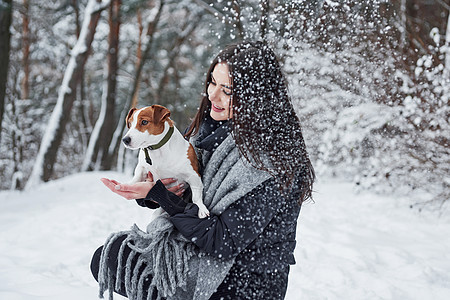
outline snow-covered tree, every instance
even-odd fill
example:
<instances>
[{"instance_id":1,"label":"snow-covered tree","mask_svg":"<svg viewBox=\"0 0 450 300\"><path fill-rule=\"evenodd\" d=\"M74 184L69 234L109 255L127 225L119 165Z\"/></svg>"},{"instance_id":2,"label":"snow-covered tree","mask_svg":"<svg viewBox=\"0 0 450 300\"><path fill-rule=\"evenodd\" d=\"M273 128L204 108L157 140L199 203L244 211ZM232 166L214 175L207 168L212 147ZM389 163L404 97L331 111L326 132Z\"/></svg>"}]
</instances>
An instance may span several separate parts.
<instances>
[{"instance_id":1,"label":"snow-covered tree","mask_svg":"<svg viewBox=\"0 0 450 300\"><path fill-rule=\"evenodd\" d=\"M10 43L10 28L12 16L12 0L0 1L0 58L1 56L0 63L0 141L1 139L1 132L5 100L5 96L7 77L9 61Z\"/></svg>"},{"instance_id":2,"label":"snow-covered tree","mask_svg":"<svg viewBox=\"0 0 450 300\"><path fill-rule=\"evenodd\" d=\"M80 81L82 71L89 55L89 50L92 43L101 11L110 3L99 0L90 0L85 11L85 17L78 41L72 50L71 58L67 67L61 87L59 91L58 100L55 108L52 113L41 143L39 152L37 157L30 177L27 183L28 188L42 181L48 181L51 177L58 150L62 140L66 125L68 121L71 109L76 96L75 92Z\"/></svg>"}]
</instances>

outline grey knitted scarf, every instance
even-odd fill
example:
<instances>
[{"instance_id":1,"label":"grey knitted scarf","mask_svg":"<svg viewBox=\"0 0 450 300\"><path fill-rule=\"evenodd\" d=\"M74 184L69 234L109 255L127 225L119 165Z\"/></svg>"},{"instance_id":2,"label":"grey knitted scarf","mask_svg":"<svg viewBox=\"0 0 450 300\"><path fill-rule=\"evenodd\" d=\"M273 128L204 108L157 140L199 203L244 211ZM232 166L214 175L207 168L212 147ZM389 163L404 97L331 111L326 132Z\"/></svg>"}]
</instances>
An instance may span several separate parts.
<instances>
[{"instance_id":1,"label":"grey knitted scarf","mask_svg":"<svg viewBox=\"0 0 450 300\"><path fill-rule=\"evenodd\" d=\"M209 299L226 276L234 262L234 259L220 259L203 252L193 243L180 234L172 224L167 214L163 214L148 225L145 233L135 225L129 230L112 234L105 243L100 261L99 282L100 292L99 297L103 298L104 291L109 290L110 299L113 299L114 278L121 278L125 272L125 288L129 299L136 300L142 300L147 291L147 299L152 299L152 294L156 287L157 293L157 299L193 299L198 300ZM212 214L220 215L227 207L259 185L270 178L269 174L254 168L239 156L239 152L230 134L213 153L205 151L197 153L204 167L202 180L204 185L203 198L205 204ZM125 233L126 237L119 251L118 269L116 274L112 274L106 263L109 252L114 241ZM127 244L132 250L126 262L126 267L122 268L123 263L120 259ZM151 275L150 288L144 291L144 281L147 275ZM131 268L131 262L138 255L137 263L134 269ZM117 280L115 288L119 289L121 282ZM143 273L137 273L143 267Z\"/></svg>"}]
</instances>

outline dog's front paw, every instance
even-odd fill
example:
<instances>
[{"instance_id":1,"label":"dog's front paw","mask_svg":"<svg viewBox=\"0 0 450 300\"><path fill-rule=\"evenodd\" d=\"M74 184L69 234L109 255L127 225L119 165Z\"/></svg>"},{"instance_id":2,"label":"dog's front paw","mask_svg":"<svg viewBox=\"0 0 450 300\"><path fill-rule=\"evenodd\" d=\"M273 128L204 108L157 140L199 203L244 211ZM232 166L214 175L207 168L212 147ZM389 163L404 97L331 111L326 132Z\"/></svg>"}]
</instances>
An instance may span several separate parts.
<instances>
[{"instance_id":1,"label":"dog's front paw","mask_svg":"<svg viewBox=\"0 0 450 300\"><path fill-rule=\"evenodd\" d=\"M209 211L204 204L197 204L199 208L198 215L199 218L205 218L209 216L210 215Z\"/></svg>"}]
</instances>

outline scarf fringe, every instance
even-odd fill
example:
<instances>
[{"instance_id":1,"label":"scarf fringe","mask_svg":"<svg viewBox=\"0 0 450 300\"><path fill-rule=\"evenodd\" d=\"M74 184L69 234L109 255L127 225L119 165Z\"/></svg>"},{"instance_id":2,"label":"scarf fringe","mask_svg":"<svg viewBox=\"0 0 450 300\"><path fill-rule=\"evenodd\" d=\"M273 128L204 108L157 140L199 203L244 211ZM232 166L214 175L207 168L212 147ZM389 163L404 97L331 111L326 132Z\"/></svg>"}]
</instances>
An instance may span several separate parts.
<instances>
[{"instance_id":1,"label":"scarf fringe","mask_svg":"<svg viewBox=\"0 0 450 300\"><path fill-rule=\"evenodd\" d=\"M134 274L129 266L131 266L132 262L136 257L136 252L132 251L129 256L126 263L125 283L126 293L130 295L132 291L135 290L136 286L135 281L133 281L133 278L137 277L137 271L141 267L136 264L136 269L135 267L136 273L135 277Z\"/></svg>"},{"instance_id":2,"label":"scarf fringe","mask_svg":"<svg viewBox=\"0 0 450 300\"><path fill-rule=\"evenodd\" d=\"M109 236L106 241L101 254L99 266L98 283L99 281L99 298L104 298L104 292L109 289L109 300L113 300L113 296L114 280L112 272L107 265L108 255L114 242L120 237L127 233L127 231L123 231L114 233Z\"/></svg>"},{"instance_id":3,"label":"scarf fringe","mask_svg":"<svg viewBox=\"0 0 450 300\"><path fill-rule=\"evenodd\" d=\"M189 270L189 261L191 257L198 254L195 245L189 242L176 231L171 223L166 226L161 226L163 229L156 234L147 233L139 229L136 224L128 231L123 231L116 233L110 235L106 241L100 258L99 283L99 297L103 298L105 291L109 290L109 299L113 300L113 291L121 289L122 281L115 278L124 278L125 291L130 300L152 299L155 289L157 292L157 299L168 298L172 297L176 292L178 288L186 291L187 277ZM107 264L109 253L113 244L124 235L126 236L121 245L118 252L117 272L113 275ZM124 265L123 257L127 246L131 251ZM162 218L165 220L157 220L160 222L170 222L167 218ZM133 261L136 261L136 265L132 268Z\"/></svg>"}]
</instances>

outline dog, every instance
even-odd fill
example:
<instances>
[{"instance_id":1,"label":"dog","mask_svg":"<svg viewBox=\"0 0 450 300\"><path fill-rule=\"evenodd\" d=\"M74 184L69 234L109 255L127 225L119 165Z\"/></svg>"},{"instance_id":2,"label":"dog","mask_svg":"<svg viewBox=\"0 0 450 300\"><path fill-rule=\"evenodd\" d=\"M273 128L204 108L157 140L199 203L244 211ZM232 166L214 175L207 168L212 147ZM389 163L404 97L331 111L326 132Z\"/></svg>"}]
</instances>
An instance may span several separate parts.
<instances>
[{"instance_id":1,"label":"dog","mask_svg":"<svg viewBox=\"0 0 450 300\"><path fill-rule=\"evenodd\" d=\"M126 147L133 150L140 149L137 166L130 184L144 181L149 171L151 172L155 181L164 178L175 178L181 181L188 183L192 191L192 202L199 207L198 218L204 218L209 216L209 212L202 200L203 186L199 172L199 166L196 154L193 147L183 136L174 125L174 123L170 118L170 111L165 107L158 104L138 109L132 108L129 112L126 118L126 123L128 130L122 140ZM161 207L153 218L162 213Z\"/></svg>"}]
</instances>

